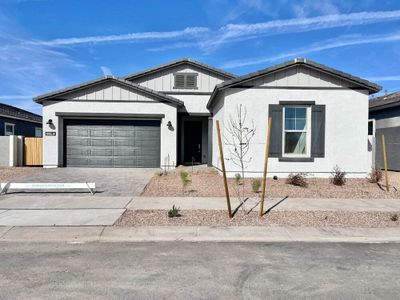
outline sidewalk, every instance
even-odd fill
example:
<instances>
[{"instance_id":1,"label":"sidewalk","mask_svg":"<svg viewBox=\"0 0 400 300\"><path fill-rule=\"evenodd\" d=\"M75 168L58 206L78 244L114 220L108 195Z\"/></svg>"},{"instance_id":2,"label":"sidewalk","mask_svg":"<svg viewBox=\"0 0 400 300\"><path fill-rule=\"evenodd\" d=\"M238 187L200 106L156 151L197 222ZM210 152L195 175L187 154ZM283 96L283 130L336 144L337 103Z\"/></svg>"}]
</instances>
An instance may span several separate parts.
<instances>
[{"instance_id":1,"label":"sidewalk","mask_svg":"<svg viewBox=\"0 0 400 300\"><path fill-rule=\"evenodd\" d=\"M304 211L382 211L391 212L400 211L400 199L348 199L326 198L284 198L280 199L265 199L265 210L272 208L276 211L295 211L297 210ZM188 209L221 210L226 210L227 206L226 202L226 198L214 197L134 197L127 207L129 209L147 210L164 209L170 209L174 205L183 210ZM231 198L232 208L238 207L239 203L237 199ZM251 203L256 203L253 199Z\"/></svg>"},{"instance_id":2,"label":"sidewalk","mask_svg":"<svg viewBox=\"0 0 400 300\"><path fill-rule=\"evenodd\" d=\"M94 226L84 227L0 227L0 242L61 242L74 243L97 242L124 242L175 241L198 242L204 241L209 242L334 242L367 243L383 243L390 242L400 243L400 231L397 227L381 228L349 228L327 227L320 228L283 226L279 227L254 227L250 226L236 227L185 226L154 226L122 227Z\"/></svg>"}]
</instances>

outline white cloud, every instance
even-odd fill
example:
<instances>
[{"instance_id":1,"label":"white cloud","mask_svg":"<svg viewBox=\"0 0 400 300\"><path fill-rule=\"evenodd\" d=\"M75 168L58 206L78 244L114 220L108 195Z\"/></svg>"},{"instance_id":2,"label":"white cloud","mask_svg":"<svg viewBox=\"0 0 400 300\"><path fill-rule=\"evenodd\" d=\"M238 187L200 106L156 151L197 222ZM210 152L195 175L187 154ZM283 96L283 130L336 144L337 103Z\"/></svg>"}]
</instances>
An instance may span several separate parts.
<instances>
[{"instance_id":1,"label":"white cloud","mask_svg":"<svg viewBox=\"0 0 400 300\"><path fill-rule=\"evenodd\" d=\"M297 49L274 56L270 56L261 58L251 59L247 59L235 60L226 63L221 67L231 69L246 66L252 65L256 65L268 62L297 57L303 55L341 47L360 45L366 44L383 43L400 41L400 32L384 35L364 36L360 35L344 36L329 40L322 41L311 45L307 47Z\"/></svg>"},{"instance_id":2,"label":"white cloud","mask_svg":"<svg viewBox=\"0 0 400 300\"><path fill-rule=\"evenodd\" d=\"M112 72L110 68L105 66L100 66L100 68L104 76L111 75L112 75Z\"/></svg>"},{"instance_id":3,"label":"white cloud","mask_svg":"<svg viewBox=\"0 0 400 300\"><path fill-rule=\"evenodd\" d=\"M204 41L201 45L205 50L211 50L225 43L239 41L246 39L255 38L262 36L274 35L288 33L311 31L348 26L373 24L376 23L400 20L400 10L392 11L364 12L345 14L338 14L328 15L306 18L282 19L262 23L244 24L229 24L221 28L218 35Z\"/></svg>"},{"instance_id":4,"label":"white cloud","mask_svg":"<svg viewBox=\"0 0 400 300\"><path fill-rule=\"evenodd\" d=\"M62 38L46 41L32 41L28 43L32 44L46 46L66 46L70 45L93 44L115 42L125 42L160 40L167 40L181 38L186 38L195 37L201 34L203 34L209 31L209 29L204 27L189 27L182 30L161 32L143 32L113 35L95 36L82 37Z\"/></svg>"}]
</instances>

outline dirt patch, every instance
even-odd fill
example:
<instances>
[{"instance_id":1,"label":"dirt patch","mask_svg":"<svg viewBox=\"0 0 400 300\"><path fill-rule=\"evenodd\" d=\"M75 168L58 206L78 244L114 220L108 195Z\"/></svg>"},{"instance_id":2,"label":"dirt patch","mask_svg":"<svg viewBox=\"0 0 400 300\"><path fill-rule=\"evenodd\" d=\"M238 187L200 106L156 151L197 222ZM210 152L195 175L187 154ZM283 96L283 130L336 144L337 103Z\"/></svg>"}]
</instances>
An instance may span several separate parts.
<instances>
[{"instance_id":1,"label":"dirt patch","mask_svg":"<svg viewBox=\"0 0 400 300\"><path fill-rule=\"evenodd\" d=\"M0 167L0 181L8 181L12 179L15 179L19 177L29 175L38 172L43 171L43 168L39 167Z\"/></svg>"},{"instance_id":2,"label":"dirt patch","mask_svg":"<svg viewBox=\"0 0 400 300\"><path fill-rule=\"evenodd\" d=\"M351 212L339 211L335 212L329 211L281 211L271 212L260 218L256 212L248 214L239 211L231 220L227 215L227 211L215 210L189 210L181 212L182 216L177 218L169 218L167 210L127 210L114 225L119 226L219 226L280 226L284 225L295 226L320 227L332 226L345 227L363 227L367 228L384 227L400 227L400 221L392 221L391 218L396 213L382 212ZM396 212L398 216L400 212Z\"/></svg>"},{"instance_id":3,"label":"dirt patch","mask_svg":"<svg viewBox=\"0 0 400 300\"><path fill-rule=\"evenodd\" d=\"M329 179L325 179L307 178L309 184L307 188L299 187L287 184L285 179L274 180L271 178L267 178L267 184L266 195L273 198L286 196L298 198L384 198L400 198L400 177L400 173L390 172L390 183L396 187L399 191L391 188L390 192L386 192L383 187L376 184L369 183L367 179L347 179L345 186L336 186L331 183ZM182 185L179 175L180 168L165 175L158 174L153 177L142 194L142 196L177 197L183 196L190 197L224 197L225 195L222 176L213 168L206 168L192 171L188 167L189 176L192 182L184 191ZM234 179L228 179L229 190L234 197L236 185ZM251 189L251 179L248 179L245 184L247 196L255 195Z\"/></svg>"}]
</instances>

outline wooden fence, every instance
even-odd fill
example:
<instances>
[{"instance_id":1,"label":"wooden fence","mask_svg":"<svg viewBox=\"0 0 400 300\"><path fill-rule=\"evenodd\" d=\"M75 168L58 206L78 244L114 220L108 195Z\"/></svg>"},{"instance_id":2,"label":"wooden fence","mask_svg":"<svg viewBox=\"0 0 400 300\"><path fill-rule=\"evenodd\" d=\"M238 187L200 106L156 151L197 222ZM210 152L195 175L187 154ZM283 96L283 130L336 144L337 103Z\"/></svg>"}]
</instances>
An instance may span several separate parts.
<instances>
[{"instance_id":1,"label":"wooden fence","mask_svg":"<svg viewBox=\"0 0 400 300\"><path fill-rule=\"evenodd\" d=\"M43 159L42 161L43 153L43 146L42 148L43 143L42 138L24 138L24 165L27 166L39 166L43 165Z\"/></svg>"}]
</instances>

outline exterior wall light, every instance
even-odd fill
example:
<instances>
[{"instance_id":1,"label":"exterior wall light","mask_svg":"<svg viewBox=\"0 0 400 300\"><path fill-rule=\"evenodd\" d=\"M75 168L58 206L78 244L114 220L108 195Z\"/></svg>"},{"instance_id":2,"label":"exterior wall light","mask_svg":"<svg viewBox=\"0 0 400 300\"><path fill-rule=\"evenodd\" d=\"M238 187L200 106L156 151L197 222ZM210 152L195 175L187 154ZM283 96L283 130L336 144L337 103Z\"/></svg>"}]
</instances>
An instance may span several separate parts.
<instances>
[{"instance_id":1,"label":"exterior wall light","mask_svg":"<svg viewBox=\"0 0 400 300\"><path fill-rule=\"evenodd\" d=\"M53 120L51 119L50 118L46 124L51 126L52 124L53 126Z\"/></svg>"}]
</instances>

